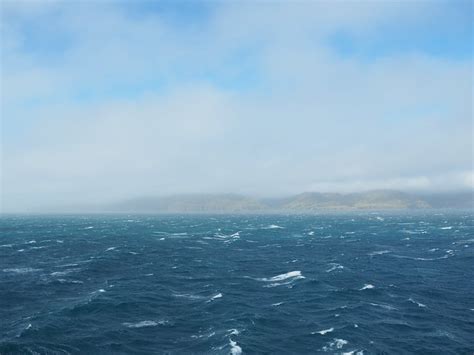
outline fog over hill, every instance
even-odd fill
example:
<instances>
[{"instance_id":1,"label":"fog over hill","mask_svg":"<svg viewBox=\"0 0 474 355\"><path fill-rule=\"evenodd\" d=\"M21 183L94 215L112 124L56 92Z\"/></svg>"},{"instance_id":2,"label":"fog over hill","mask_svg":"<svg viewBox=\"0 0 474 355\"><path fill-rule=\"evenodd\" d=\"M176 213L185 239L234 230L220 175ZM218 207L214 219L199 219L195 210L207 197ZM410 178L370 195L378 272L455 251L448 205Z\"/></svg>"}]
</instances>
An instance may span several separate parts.
<instances>
[{"instance_id":1,"label":"fog over hill","mask_svg":"<svg viewBox=\"0 0 474 355\"><path fill-rule=\"evenodd\" d=\"M163 196L138 197L101 205L88 205L51 208L47 212L57 212L126 213L281 213L308 213L330 211L372 210L399 210L422 209L474 209L474 196L472 191L449 193L437 193L425 194L410 193L393 190L372 190L367 192L349 193L330 193L308 192L280 198L259 198L236 194L190 194Z\"/></svg>"}]
</instances>

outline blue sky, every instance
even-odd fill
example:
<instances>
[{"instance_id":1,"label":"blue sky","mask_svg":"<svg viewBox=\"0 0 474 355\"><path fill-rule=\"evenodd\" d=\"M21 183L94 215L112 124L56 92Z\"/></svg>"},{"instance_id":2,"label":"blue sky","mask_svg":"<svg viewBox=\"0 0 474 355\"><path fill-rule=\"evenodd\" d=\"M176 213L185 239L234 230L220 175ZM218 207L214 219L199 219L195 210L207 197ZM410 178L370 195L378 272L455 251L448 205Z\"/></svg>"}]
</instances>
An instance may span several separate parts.
<instances>
[{"instance_id":1,"label":"blue sky","mask_svg":"<svg viewBox=\"0 0 474 355\"><path fill-rule=\"evenodd\" d=\"M2 155L2 202L10 210L62 202L107 201L135 195L199 192L234 192L265 195L279 195L310 190L349 191L377 188L397 188L407 190L472 189L472 22L473 10L471 1L231 1L123 1L6 1L1 2Z\"/></svg>"}]
</instances>

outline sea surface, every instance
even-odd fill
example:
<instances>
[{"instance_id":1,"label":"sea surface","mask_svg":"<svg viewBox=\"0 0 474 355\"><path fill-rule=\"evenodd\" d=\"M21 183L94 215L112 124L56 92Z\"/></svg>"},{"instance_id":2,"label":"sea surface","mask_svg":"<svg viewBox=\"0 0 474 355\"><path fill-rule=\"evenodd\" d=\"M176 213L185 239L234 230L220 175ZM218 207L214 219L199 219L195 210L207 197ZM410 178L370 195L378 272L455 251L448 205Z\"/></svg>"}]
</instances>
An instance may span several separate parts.
<instances>
[{"instance_id":1,"label":"sea surface","mask_svg":"<svg viewBox=\"0 0 474 355\"><path fill-rule=\"evenodd\" d=\"M377 353L470 354L474 353L474 232L472 212L438 212L407 213L352 213L305 216L283 215L250 216L240 215L175 215L1 216L0 245L0 354L239 354L320 353L373 354Z\"/></svg>"}]
</instances>

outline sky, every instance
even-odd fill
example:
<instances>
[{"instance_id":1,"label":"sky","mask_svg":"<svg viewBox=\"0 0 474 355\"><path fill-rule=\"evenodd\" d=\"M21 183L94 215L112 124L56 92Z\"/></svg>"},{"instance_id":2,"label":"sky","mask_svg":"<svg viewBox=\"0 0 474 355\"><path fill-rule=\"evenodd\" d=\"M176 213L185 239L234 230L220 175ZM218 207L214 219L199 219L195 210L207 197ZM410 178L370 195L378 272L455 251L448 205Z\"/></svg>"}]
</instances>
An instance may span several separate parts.
<instances>
[{"instance_id":1,"label":"sky","mask_svg":"<svg viewBox=\"0 0 474 355\"><path fill-rule=\"evenodd\" d=\"M382 189L431 192L473 189L473 6L471 1L414 0L392 1L289 1L240 0L228 1L109 1L1 0L1 170L1 211L36 211L44 206L110 202L132 197L195 193L234 193L261 196L282 196L306 191L349 192Z\"/></svg>"}]
</instances>

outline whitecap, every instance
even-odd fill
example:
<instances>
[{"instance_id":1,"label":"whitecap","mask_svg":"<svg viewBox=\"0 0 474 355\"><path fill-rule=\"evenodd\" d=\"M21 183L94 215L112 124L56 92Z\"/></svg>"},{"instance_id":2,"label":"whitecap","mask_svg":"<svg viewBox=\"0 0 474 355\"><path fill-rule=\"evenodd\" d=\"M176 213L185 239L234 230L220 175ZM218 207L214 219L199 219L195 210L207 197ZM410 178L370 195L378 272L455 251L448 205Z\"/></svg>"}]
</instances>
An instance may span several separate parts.
<instances>
[{"instance_id":1,"label":"whitecap","mask_svg":"<svg viewBox=\"0 0 474 355\"><path fill-rule=\"evenodd\" d=\"M336 263L330 263L331 267L325 271L328 273L336 270L340 270L344 269L344 266L341 265Z\"/></svg>"},{"instance_id":2,"label":"whitecap","mask_svg":"<svg viewBox=\"0 0 474 355\"><path fill-rule=\"evenodd\" d=\"M240 334L239 330L235 329L230 329L228 330L230 333L230 335L236 335Z\"/></svg>"},{"instance_id":3,"label":"whitecap","mask_svg":"<svg viewBox=\"0 0 474 355\"><path fill-rule=\"evenodd\" d=\"M393 257L404 259L416 260L421 261L432 261L444 259L449 258L447 257L454 255L452 254L447 254L445 255L440 257L432 258L414 257L405 256L401 255L393 255Z\"/></svg>"},{"instance_id":4,"label":"whitecap","mask_svg":"<svg viewBox=\"0 0 474 355\"><path fill-rule=\"evenodd\" d=\"M392 252L388 250L382 250L380 251L375 251L368 254L370 256L381 255L386 254Z\"/></svg>"},{"instance_id":5,"label":"whitecap","mask_svg":"<svg viewBox=\"0 0 474 355\"><path fill-rule=\"evenodd\" d=\"M71 263L69 264L65 264L58 266L61 267L72 267L80 265L76 263Z\"/></svg>"},{"instance_id":6,"label":"whitecap","mask_svg":"<svg viewBox=\"0 0 474 355\"><path fill-rule=\"evenodd\" d=\"M289 280L291 281L283 282L279 282L267 284L264 286L263 287L267 288L271 288L279 286L290 285L292 285L292 281L294 280ZM289 286L289 288L292 288L292 286Z\"/></svg>"},{"instance_id":7,"label":"whitecap","mask_svg":"<svg viewBox=\"0 0 474 355\"><path fill-rule=\"evenodd\" d=\"M212 301L216 299L224 297L223 296L223 294L221 293L219 293L215 295L210 298L209 301Z\"/></svg>"},{"instance_id":8,"label":"whitecap","mask_svg":"<svg viewBox=\"0 0 474 355\"><path fill-rule=\"evenodd\" d=\"M409 298L408 300L413 303L417 305L419 306L417 307L421 307L423 308L427 307L426 305L416 301L412 298Z\"/></svg>"},{"instance_id":9,"label":"whitecap","mask_svg":"<svg viewBox=\"0 0 474 355\"><path fill-rule=\"evenodd\" d=\"M444 230L450 230L454 227L450 226L446 226L448 227L442 227L439 229Z\"/></svg>"},{"instance_id":10,"label":"whitecap","mask_svg":"<svg viewBox=\"0 0 474 355\"><path fill-rule=\"evenodd\" d=\"M308 235L313 236L314 235L314 231L310 231L309 233L308 231Z\"/></svg>"},{"instance_id":11,"label":"whitecap","mask_svg":"<svg viewBox=\"0 0 474 355\"><path fill-rule=\"evenodd\" d=\"M301 271L292 271L290 272L289 272L282 274L269 278L263 278L257 279L260 281L271 282L282 281L290 278L297 279L301 279L306 277L302 276Z\"/></svg>"},{"instance_id":12,"label":"whitecap","mask_svg":"<svg viewBox=\"0 0 474 355\"><path fill-rule=\"evenodd\" d=\"M110 247L105 250L107 251L111 251L116 249L116 247Z\"/></svg>"},{"instance_id":13,"label":"whitecap","mask_svg":"<svg viewBox=\"0 0 474 355\"><path fill-rule=\"evenodd\" d=\"M179 298L186 298L192 300L202 300L206 298L206 297L198 295L191 294L179 293L173 293L173 296Z\"/></svg>"},{"instance_id":14,"label":"whitecap","mask_svg":"<svg viewBox=\"0 0 474 355\"><path fill-rule=\"evenodd\" d=\"M37 269L26 267L24 268L9 268L3 269L3 272L12 273L22 274L26 273L30 273L34 272L41 271L41 269Z\"/></svg>"},{"instance_id":15,"label":"whitecap","mask_svg":"<svg viewBox=\"0 0 474 355\"><path fill-rule=\"evenodd\" d=\"M310 334L317 334L324 335L326 334L334 331L334 328L332 327L330 328L318 331L313 332Z\"/></svg>"},{"instance_id":16,"label":"whitecap","mask_svg":"<svg viewBox=\"0 0 474 355\"><path fill-rule=\"evenodd\" d=\"M279 306L285 303L283 302L280 302L271 304L273 306Z\"/></svg>"},{"instance_id":17,"label":"whitecap","mask_svg":"<svg viewBox=\"0 0 474 355\"><path fill-rule=\"evenodd\" d=\"M377 216L376 219L380 221L384 221L385 219L379 216Z\"/></svg>"},{"instance_id":18,"label":"whitecap","mask_svg":"<svg viewBox=\"0 0 474 355\"><path fill-rule=\"evenodd\" d=\"M343 346L348 344L348 341L343 339L339 339L335 338L332 342L328 343L328 345L323 347L324 352L325 351L329 351L337 349L342 349Z\"/></svg>"},{"instance_id":19,"label":"whitecap","mask_svg":"<svg viewBox=\"0 0 474 355\"><path fill-rule=\"evenodd\" d=\"M0 245L0 248L10 248L14 245L10 244L3 244L5 245Z\"/></svg>"},{"instance_id":20,"label":"whitecap","mask_svg":"<svg viewBox=\"0 0 474 355\"><path fill-rule=\"evenodd\" d=\"M272 224L268 226L263 228L264 229L284 229L284 227L278 225Z\"/></svg>"},{"instance_id":21,"label":"whitecap","mask_svg":"<svg viewBox=\"0 0 474 355\"><path fill-rule=\"evenodd\" d=\"M87 226L89 227L85 227L84 230L87 230L95 228L92 226Z\"/></svg>"},{"instance_id":22,"label":"whitecap","mask_svg":"<svg viewBox=\"0 0 474 355\"><path fill-rule=\"evenodd\" d=\"M370 284L366 284L360 289L359 290L374 289L375 287L374 285Z\"/></svg>"},{"instance_id":23,"label":"whitecap","mask_svg":"<svg viewBox=\"0 0 474 355\"><path fill-rule=\"evenodd\" d=\"M85 283L83 281L75 280L58 279L57 280L58 282L63 283L81 284Z\"/></svg>"},{"instance_id":24,"label":"whitecap","mask_svg":"<svg viewBox=\"0 0 474 355\"><path fill-rule=\"evenodd\" d=\"M236 342L231 339L229 339L229 343L231 347L230 352L231 355L238 355L242 354L242 349Z\"/></svg>"},{"instance_id":25,"label":"whitecap","mask_svg":"<svg viewBox=\"0 0 474 355\"><path fill-rule=\"evenodd\" d=\"M160 321L158 322L150 320L144 320L146 321L142 321L135 323L127 323L129 322L121 323L125 326L129 328L137 328L148 327L152 327L156 326L160 324L164 324L167 322L163 321Z\"/></svg>"}]
</instances>

